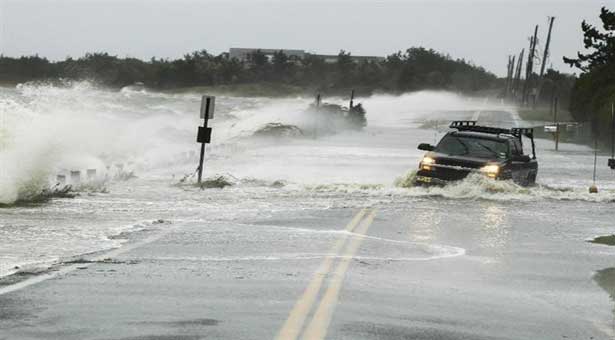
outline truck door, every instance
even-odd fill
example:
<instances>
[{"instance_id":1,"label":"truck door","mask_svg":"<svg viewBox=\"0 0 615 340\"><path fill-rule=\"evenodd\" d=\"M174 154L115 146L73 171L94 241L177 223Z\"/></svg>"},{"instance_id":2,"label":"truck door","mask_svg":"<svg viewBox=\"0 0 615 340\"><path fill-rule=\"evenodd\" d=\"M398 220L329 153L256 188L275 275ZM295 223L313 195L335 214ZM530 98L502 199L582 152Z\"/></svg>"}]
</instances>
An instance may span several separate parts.
<instances>
[{"instance_id":1,"label":"truck door","mask_svg":"<svg viewBox=\"0 0 615 340\"><path fill-rule=\"evenodd\" d=\"M529 169L526 162L511 161L511 167L513 180L517 183L524 184L528 177ZM519 156L523 155L523 149L522 145L518 139L511 139L511 157Z\"/></svg>"}]
</instances>

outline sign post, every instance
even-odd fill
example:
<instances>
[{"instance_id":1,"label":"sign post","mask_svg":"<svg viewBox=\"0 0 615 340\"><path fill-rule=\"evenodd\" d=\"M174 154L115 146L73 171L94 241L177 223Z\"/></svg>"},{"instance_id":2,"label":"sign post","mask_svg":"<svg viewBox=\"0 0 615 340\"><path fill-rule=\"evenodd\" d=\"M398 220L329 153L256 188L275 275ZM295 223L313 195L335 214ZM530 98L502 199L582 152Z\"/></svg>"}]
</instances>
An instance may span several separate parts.
<instances>
[{"instance_id":1,"label":"sign post","mask_svg":"<svg viewBox=\"0 0 615 340\"><path fill-rule=\"evenodd\" d=\"M208 120L214 118L215 96L208 96L204 95L202 98L200 112L200 118L204 119L204 125L198 127L197 140L198 143L201 143L201 147L199 164L198 169L198 183L201 184L202 178L203 168L205 149L205 145L211 141L211 136L212 128L208 127Z\"/></svg>"},{"instance_id":2,"label":"sign post","mask_svg":"<svg viewBox=\"0 0 615 340\"><path fill-rule=\"evenodd\" d=\"M558 121L557 113L558 109L558 98L556 95L554 98L553 106L554 116L555 132L554 136L555 138L555 151L558 151L559 147L560 131L560 125Z\"/></svg>"},{"instance_id":3,"label":"sign post","mask_svg":"<svg viewBox=\"0 0 615 340\"><path fill-rule=\"evenodd\" d=\"M611 120L612 118L611 125L611 157L608 161L608 165L611 169L615 170L615 103L612 102L611 113Z\"/></svg>"}]
</instances>

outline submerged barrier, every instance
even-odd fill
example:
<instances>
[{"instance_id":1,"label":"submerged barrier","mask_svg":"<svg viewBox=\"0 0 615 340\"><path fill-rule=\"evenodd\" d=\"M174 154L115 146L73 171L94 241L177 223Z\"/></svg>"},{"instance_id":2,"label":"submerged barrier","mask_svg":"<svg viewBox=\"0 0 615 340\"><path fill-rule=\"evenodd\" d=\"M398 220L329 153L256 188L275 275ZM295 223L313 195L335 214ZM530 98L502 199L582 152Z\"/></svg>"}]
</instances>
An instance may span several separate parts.
<instances>
[{"instance_id":1,"label":"submerged barrier","mask_svg":"<svg viewBox=\"0 0 615 340\"><path fill-rule=\"evenodd\" d=\"M105 165L102 169L93 168L79 169L61 169L55 176L55 186L65 186L69 185L75 187L97 185L101 185L111 179L118 180L126 180L136 178L133 170L129 170L132 168L133 162L126 163L113 163ZM50 177L49 180L53 181L54 177Z\"/></svg>"},{"instance_id":2,"label":"submerged barrier","mask_svg":"<svg viewBox=\"0 0 615 340\"><path fill-rule=\"evenodd\" d=\"M71 184L79 184L81 181L81 171L77 170L75 171L70 171L70 176Z\"/></svg>"},{"instance_id":3,"label":"submerged barrier","mask_svg":"<svg viewBox=\"0 0 615 340\"><path fill-rule=\"evenodd\" d=\"M55 179L57 185L62 186L69 185L67 184L74 185L72 186L81 184L83 179L89 182L97 181L97 169L91 168L85 170L85 178L82 179L82 170L66 170L62 171L56 175Z\"/></svg>"}]
</instances>

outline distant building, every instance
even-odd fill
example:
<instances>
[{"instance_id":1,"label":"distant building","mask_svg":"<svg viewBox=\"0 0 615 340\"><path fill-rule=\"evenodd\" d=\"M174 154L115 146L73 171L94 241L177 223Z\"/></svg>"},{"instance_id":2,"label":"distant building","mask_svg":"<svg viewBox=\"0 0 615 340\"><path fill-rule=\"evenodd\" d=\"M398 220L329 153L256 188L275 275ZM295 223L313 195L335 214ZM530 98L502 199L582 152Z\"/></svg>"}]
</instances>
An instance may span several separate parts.
<instances>
[{"instance_id":1,"label":"distant building","mask_svg":"<svg viewBox=\"0 0 615 340\"><path fill-rule=\"evenodd\" d=\"M333 63L337 62L338 55L333 55L315 54L309 53L304 50L292 49L274 49L252 48L230 48L228 55L228 59L236 59L242 61L247 61L250 54L259 51L264 54L270 59L271 59L274 53L281 51L289 57L297 59L302 59L308 56L313 56L321 58L327 63ZM357 56L351 55L351 59L356 62L361 62L365 61L370 62L380 62L385 60L385 57L375 56Z\"/></svg>"},{"instance_id":2,"label":"distant building","mask_svg":"<svg viewBox=\"0 0 615 340\"><path fill-rule=\"evenodd\" d=\"M247 61L249 55L257 51L259 51L267 56L271 59L274 53L281 51L285 54L290 57L295 57L301 59L305 58L305 50L286 49L271 49L249 48L230 48L229 53L229 59L236 59L242 61Z\"/></svg>"}]
</instances>

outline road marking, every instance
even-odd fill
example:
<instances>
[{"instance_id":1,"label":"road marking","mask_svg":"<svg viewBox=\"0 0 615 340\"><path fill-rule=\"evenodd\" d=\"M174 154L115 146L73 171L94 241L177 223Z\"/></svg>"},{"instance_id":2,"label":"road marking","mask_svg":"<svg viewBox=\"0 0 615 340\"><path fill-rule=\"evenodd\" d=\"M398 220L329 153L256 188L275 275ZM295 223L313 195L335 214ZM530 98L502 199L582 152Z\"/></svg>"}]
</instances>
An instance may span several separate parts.
<instances>
[{"instance_id":1,"label":"road marking","mask_svg":"<svg viewBox=\"0 0 615 340\"><path fill-rule=\"evenodd\" d=\"M480 108L476 111L475 112L472 117L471 120L476 121L478 121L480 115L482 110L483 110L488 101L488 96L483 102L481 108Z\"/></svg>"},{"instance_id":2,"label":"road marking","mask_svg":"<svg viewBox=\"0 0 615 340\"><path fill-rule=\"evenodd\" d=\"M63 266L60 264L61 267L57 270L44 273L22 281L9 285L0 287L0 295L2 295L23 289L56 277L67 274L78 269L84 269L97 262L102 261L108 258L113 258L132 250L153 242L158 240L172 231L171 229L166 229L138 242L114 249L91 258L89 263L82 263Z\"/></svg>"},{"instance_id":3,"label":"road marking","mask_svg":"<svg viewBox=\"0 0 615 340\"><path fill-rule=\"evenodd\" d=\"M476 110L471 119L471 120L476 121L478 121L481 111L479 109L477 112Z\"/></svg>"},{"instance_id":4,"label":"road marking","mask_svg":"<svg viewBox=\"0 0 615 340\"><path fill-rule=\"evenodd\" d=\"M331 269L334 260L333 256L327 256L323 261L315 273L312 279L306 288L303 294L295 304L289 315L288 319L280 330L275 339L278 340L295 340L300 332L307 316L311 309L321 288L323 281L325 277ZM345 231L352 232L363 218L367 210L364 208L345 226ZM335 243L330 252L334 256L337 255L345 243L347 236L345 235Z\"/></svg>"},{"instance_id":5,"label":"road marking","mask_svg":"<svg viewBox=\"0 0 615 340\"><path fill-rule=\"evenodd\" d=\"M347 247L344 256L337 266L333 276L330 280L328 288L323 297L310 323L307 327L302 338L305 340L321 340L325 338L338 300L340 291L347 271L352 260L364 238L362 237L356 237L350 241ZM375 216L375 211L372 211L357 230L356 233L360 235L365 235L368 229L372 223Z\"/></svg>"}]
</instances>

